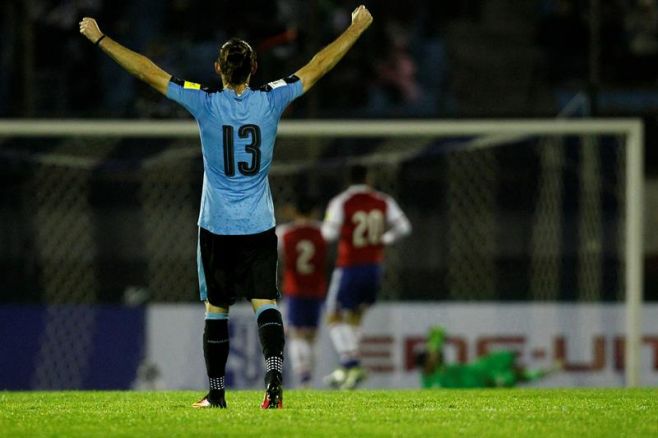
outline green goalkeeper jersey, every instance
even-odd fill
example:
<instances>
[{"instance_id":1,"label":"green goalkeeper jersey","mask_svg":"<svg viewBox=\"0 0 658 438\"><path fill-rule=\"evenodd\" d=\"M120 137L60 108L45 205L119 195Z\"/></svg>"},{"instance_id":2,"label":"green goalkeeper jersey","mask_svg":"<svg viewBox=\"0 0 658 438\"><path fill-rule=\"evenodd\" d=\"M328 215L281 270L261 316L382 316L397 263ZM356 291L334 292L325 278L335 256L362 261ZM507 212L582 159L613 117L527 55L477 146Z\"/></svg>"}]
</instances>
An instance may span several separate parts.
<instances>
[{"instance_id":1,"label":"green goalkeeper jersey","mask_svg":"<svg viewBox=\"0 0 658 438\"><path fill-rule=\"evenodd\" d=\"M516 384L519 378L514 366L515 357L513 352L507 351L498 351L483 356L471 363L465 364L443 365L431 374L422 374L421 383L424 388L438 387L447 388L472 388L495 387L510 387Z\"/></svg>"}]
</instances>

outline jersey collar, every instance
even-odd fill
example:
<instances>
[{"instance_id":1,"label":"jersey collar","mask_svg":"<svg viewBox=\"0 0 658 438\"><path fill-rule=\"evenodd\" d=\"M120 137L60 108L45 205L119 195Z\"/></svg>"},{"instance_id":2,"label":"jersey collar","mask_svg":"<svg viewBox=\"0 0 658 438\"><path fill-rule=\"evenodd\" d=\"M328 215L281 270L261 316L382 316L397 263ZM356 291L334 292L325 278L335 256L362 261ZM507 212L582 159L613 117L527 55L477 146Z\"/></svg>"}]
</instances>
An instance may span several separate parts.
<instances>
[{"instance_id":1,"label":"jersey collar","mask_svg":"<svg viewBox=\"0 0 658 438\"><path fill-rule=\"evenodd\" d=\"M241 100L248 95L251 91L250 87L248 86L247 86L242 93L238 95L236 91L232 88L226 87L224 91L230 93L233 98L237 100Z\"/></svg>"},{"instance_id":2,"label":"jersey collar","mask_svg":"<svg viewBox=\"0 0 658 438\"><path fill-rule=\"evenodd\" d=\"M369 185L365 184L352 184L354 185L350 185L347 190L351 192L362 191L370 191L371 189Z\"/></svg>"}]
</instances>

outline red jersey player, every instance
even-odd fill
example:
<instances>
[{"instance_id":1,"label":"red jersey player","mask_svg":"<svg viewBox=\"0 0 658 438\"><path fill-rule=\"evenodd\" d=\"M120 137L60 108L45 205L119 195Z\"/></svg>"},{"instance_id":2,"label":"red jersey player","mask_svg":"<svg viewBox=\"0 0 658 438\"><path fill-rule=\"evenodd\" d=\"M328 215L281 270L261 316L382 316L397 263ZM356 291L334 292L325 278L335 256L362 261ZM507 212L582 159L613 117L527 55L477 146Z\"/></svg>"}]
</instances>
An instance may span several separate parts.
<instances>
[{"instance_id":1,"label":"red jersey player","mask_svg":"<svg viewBox=\"0 0 658 438\"><path fill-rule=\"evenodd\" d=\"M306 386L311 382L314 360L313 347L322 307L326 293L326 253L327 245L321 233L321 222L312 219L313 204L308 200L302 199L297 204L292 222L278 226L277 231L280 257L283 262L283 290L287 305L286 319L289 338L289 348L293 370L302 386Z\"/></svg>"},{"instance_id":2,"label":"red jersey player","mask_svg":"<svg viewBox=\"0 0 658 438\"><path fill-rule=\"evenodd\" d=\"M381 281L382 263L384 259L384 247L411 233L411 226L406 216L397 204L390 196L372 189L367 183L367 168L359 165L352 168L350 176L351 186L330 201L322 227L322 234L327 241L338 241L338 254L328 293L327 308L330 337L340 357L341 366L324 379L331 386L343 389L352 389L365 378L365 373L360 364L358 349L361 322L364 311L375 302Z\"/></svg>"}]
</instances>

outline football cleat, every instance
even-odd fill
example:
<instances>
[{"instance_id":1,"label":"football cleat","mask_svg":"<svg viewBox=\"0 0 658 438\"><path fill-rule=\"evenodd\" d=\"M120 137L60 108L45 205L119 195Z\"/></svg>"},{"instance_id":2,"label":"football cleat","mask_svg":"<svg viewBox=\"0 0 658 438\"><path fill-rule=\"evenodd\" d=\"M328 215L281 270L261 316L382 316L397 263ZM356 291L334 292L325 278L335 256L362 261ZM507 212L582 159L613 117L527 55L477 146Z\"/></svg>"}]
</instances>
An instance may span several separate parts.
<instances>
[{"instance_id":1,"label":"football cleat","mask_svg":"<svg viewBox=\"0 0 658 438\"><path fill-rule=\"evenodd\" d=\"M352 390L354 389L367 378L367 373L362 367L358 366L348 369L346 372L346 378L340 386L340 390Z\"/></svg>"},{"instance_id":2,"label":"football cleat","mask_svg":"<svg viewBox=\"0 0 658 438\"><path fill-rule=\"evenodd\" d=\"M220 397L216 399L210 399L209 394L205 396L197 402L193 403L192 407L197 409L210 408L225 408L227 407L223 392Z\"/></svg>"},{"instance_id":3,"label":"football cleat","mask_svg":"<svg viewBox=\"0 0 658 438\"><path fill-rule=\"evenodd\" d=\"M263 403L262 401L261 406L262 409L283 409L282 394L283 392L281 384L275 383L277 382L273 382L268 385L264 395Z\"/></svg>"},{"instance_id":4,"label":"football cleat","mask_svg":"<svg viewBox=\"0 0 658 438\"><path fill-rule=\"evenodd\" d=\"M347 369L340 367L335 370L331 373L323 378L324 383L328 386L336 389L341 387L345 381L347 377Z\"/></svg>"},{"instance_id":5,"label":"football cleat","mask_svg":"<svg viewBox=\"0 0 658 438\"><path fill-rule=\"evenodd\" d=\"M281 374L274 371L267 372L266 379L267 384L266 389L261 407L263 409L283 409L283 390L281 380Z\"/></svg>"}]
</instances>

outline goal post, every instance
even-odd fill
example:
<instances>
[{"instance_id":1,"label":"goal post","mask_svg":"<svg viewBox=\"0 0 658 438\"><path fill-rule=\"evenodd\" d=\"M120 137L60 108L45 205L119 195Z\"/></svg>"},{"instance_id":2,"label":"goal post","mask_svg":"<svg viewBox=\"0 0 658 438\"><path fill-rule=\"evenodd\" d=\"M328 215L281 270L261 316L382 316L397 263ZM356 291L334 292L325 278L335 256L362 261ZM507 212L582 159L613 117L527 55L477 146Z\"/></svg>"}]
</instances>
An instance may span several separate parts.
<instances>
[{"instance_id":1,"label":"goal post","mask_svg":"<svg viewBox=\"0 0 658 438\"><path fill-rule=\"evenodd\" d=\"M585 119L581 120L541 119L520 119L484 120L288 120L281 122L278 133L280 139L304 140L322 138L390 138L449 137L482 137L485 141L471 141L461 150L485 150L497 147L513 139L534 136L550 138L557 136L618 136L624 139L624 179L623 258L626 342L625 347L625 382L627 386L638 386L640 381L641 315L643 293L643 166L644 142L643 125L640 119ZM198 126L192 121L64 120L0 120L0 149L7 138L92 138L96 139L135 138L198 139ZM78 157L78 167L93 166L100 158L89 163ZM460 168L455 168L455 175L460 175ZM79 179L80 191L85 183Z\"/></svg>"},{"instance_id":2,"label":"goal post","mask_svg":"<svg viewBox=\"0 0 658 438\"><path fill-rule=\"evenodd\" d=\"M626 171L627 175L626 196L626 207L627 215L626 234L627 238L626 243L627 270L626 281L626 318L627 344L625 353L626 365L626 378L627 386L632 387L638 386L640 381L640 352L642 327L641 314L644 287L643 281L643 218L644 180L643 170L644 166L644 135L642 123L638 121L630 124L628 133Z\"/></svg>"}]
</instances>

